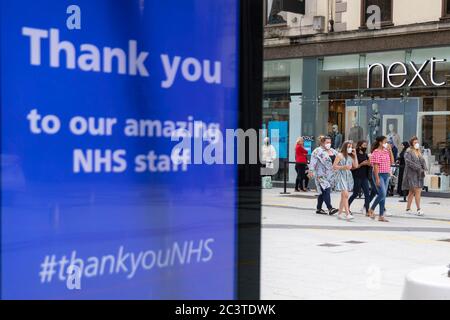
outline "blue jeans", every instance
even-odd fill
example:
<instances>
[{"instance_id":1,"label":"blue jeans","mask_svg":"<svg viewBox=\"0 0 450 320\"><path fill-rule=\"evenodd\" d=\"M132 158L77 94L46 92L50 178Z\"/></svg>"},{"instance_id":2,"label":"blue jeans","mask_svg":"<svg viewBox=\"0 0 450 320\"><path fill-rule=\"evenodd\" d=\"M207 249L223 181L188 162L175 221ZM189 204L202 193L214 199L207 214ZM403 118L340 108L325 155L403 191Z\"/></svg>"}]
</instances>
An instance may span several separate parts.
<instances>
[{"instance_id":1,"label":"blue jeans","mask_svg":"<svg viewBox=\"0 0 450 320\"><path fill-rule=\"evenodd\" d=\"M369 209L370 203L372 199L371 198L370 194L369 179L367 178L363 178L355 177L354 180L354 184L353 193L351 197L349 199L349 206L351 206L352 202L358 197L361 190L362 189L364 193L365 204L364 206L366 210L366 213Z\"/></svg>"},{"instance_id":2,"label":"blue jeans","mask_svg":"<svg viewBox=\"0 0 450 320\"><path fill-rule=\"evenodd\" d=\"M369 200L370 204L378 193L377 188L376 186L373 178L373 173L370 179L370 188L371 186L370 201Z\"/></svg>"},{"instance_id":3,"label":"blue jeans","mask_svg":"<svg viewBox=\"0 0 450 320\"><path fill-rule=\"evenodd\" d=\"M383 216L385 211L385 200L386 200L389 183L390 178L390 174L388 173L380 173L379 175L380 185L376 186L377 190L377 197L376 197L374 202L371 207L372 211L376 209L377 205L379 205L380 215L381 216ZM374 185L375 183L376 179L374 175L373 177Z\"/></svg>"},{"instance_id":4,"label":"blue jeans","mask_svg":"<svg viewBox=\"0 0 450 320\"><path fill-rule=\"evenodd\" d=\"M321 210L322 208L323 203L324 201L326 205L329 210L330 210L333 208L331 204L331 188L325 189L325 190L321 187L320 186L321 190L322 193L321 193L318 198L317 210Z\"/></svg>"}]
</instances>

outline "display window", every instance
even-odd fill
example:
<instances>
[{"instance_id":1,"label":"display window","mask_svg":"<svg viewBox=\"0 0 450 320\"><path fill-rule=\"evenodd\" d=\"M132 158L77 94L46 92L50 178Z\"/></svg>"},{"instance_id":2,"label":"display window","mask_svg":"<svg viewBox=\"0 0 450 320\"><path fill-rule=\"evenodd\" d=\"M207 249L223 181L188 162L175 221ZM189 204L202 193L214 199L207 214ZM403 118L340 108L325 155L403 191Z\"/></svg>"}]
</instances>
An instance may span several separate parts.
<instances>
[{"instance_id":1,"label":"display window","mask_svg":"<svg viewBox=\"0 0 450 320\"><path fill-rule=\"evenodd\" d=\"M339 149L346 140L358 141L366 140L371 144L378 135L387 135L397 157L403 149L403 143L415 136L419 138L427 164L427 187L430 192L450 193L450 88L449 84L450 64L450 47L440 47L391 51L320 57L308 61L300 59L265 61L264 99L264 126L268 127L271 121L286 121L289 125L288 134L294 132L298 126L298 132L314 139L321 135L328 135L332 137L333 147ZM297 108L293 103L293 97L302 97L302 101ZM308 74L303 74L300 66L304 63L308 63ZM292 134L286 140L288 144L293 144L296 138ZM292 120L298 108L302 117ZM315 64L317 71L312 73L311 63Z\"/></svg>"}]
</instances>

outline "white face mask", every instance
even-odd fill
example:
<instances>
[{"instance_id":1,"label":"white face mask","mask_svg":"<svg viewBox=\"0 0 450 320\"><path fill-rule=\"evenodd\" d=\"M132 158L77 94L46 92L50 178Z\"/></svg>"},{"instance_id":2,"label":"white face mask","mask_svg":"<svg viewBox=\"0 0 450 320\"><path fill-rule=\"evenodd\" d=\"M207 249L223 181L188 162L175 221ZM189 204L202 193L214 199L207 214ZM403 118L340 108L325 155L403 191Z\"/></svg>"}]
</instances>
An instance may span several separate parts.
<instances>
[{"instance_id":1,"label":"white face mask","mask_svg":"<svg viewBox=\"0 0 450 320\"><path fill-rule=\"evenodd\" d=\"M389 144L387 143L386 143L382 146L386 149L388 149Z\"/></svg>"},{"instance_id":2,"label":"white face mask","mask_svg":"<svg viewBox=\"0 0 450 320\"><path fill-rule=\"evenodd\" d=\"M349 154L352 154L353 150L352 147L350 147L347 149L347 153Z\"/></svg>"},{"instance_id":3,"label":"white face mask","mask_svg":"<svg viewBox=\"0 0 450 320\"><path fill-rule=\"evenodd\" d=\"M326 150L330 150L331 148L331 144L325 144L325 148Z\"/></svg>"},{"instance_id":4,"label":"white face mask","mask_svg":"<svg viewBox=\"0 0 450 320\"><path fill-rule=\"evenodd\" d=\"M415 149L418 150L420 149L420 144L418 143L417 142L414 146Z\"/></svg>"}]
</instances>

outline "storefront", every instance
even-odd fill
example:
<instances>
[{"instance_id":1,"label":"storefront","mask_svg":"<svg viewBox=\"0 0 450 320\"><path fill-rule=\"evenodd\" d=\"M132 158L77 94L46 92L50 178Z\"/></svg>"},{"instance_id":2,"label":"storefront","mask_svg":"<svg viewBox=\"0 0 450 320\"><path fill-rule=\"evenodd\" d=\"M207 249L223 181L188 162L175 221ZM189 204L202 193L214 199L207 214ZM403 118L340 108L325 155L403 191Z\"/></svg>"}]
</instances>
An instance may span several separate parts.
<instances>
[{"instance_id":1,"label":"storefront","mask_svg":"<svg viewBox=\"0 0 450 320\"><path fill-rule=\"evenodd\" d=\"M322 134L330 135L333 139L334 148L339 148L345 140L365 140L372 142L377 136L386 135L393 145L396 156L401 150L403 141L409 141L412 136L419 136L428 167L426 182L429 191L443 195L450 195L450 95L449 87L450 67L450 47L436 47L415 49L319 57L307 57L300 59L270 60L265 62L264 85L265 93L263 109L264 115L264 125L270 128L274 122L285 122L288 128L285 146L280 145L279 149L287 150L279 156L293 162L295 141L299 135L314 139ZM294 181L295 174L293 166L289 167L289 181Z\"/></svg>"}]
</instances>

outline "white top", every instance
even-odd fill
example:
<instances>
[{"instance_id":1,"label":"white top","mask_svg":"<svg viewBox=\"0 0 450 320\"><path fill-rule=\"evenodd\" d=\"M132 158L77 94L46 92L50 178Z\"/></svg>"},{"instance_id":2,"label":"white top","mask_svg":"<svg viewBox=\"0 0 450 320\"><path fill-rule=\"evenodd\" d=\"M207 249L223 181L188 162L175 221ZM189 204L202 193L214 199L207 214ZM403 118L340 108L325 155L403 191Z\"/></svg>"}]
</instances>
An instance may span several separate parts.
<instances>
[{"instance_id":1,"label":"white top","mask_svg":"<svg viewBox=\"0 0 450 320\"><path fill-rule=\"evenodd\" d=\"M271 145L263 145L262 150L262 161L267 164L269 165L277 158L277 154L275 148Z\"/></svg>"}]
</instances>

